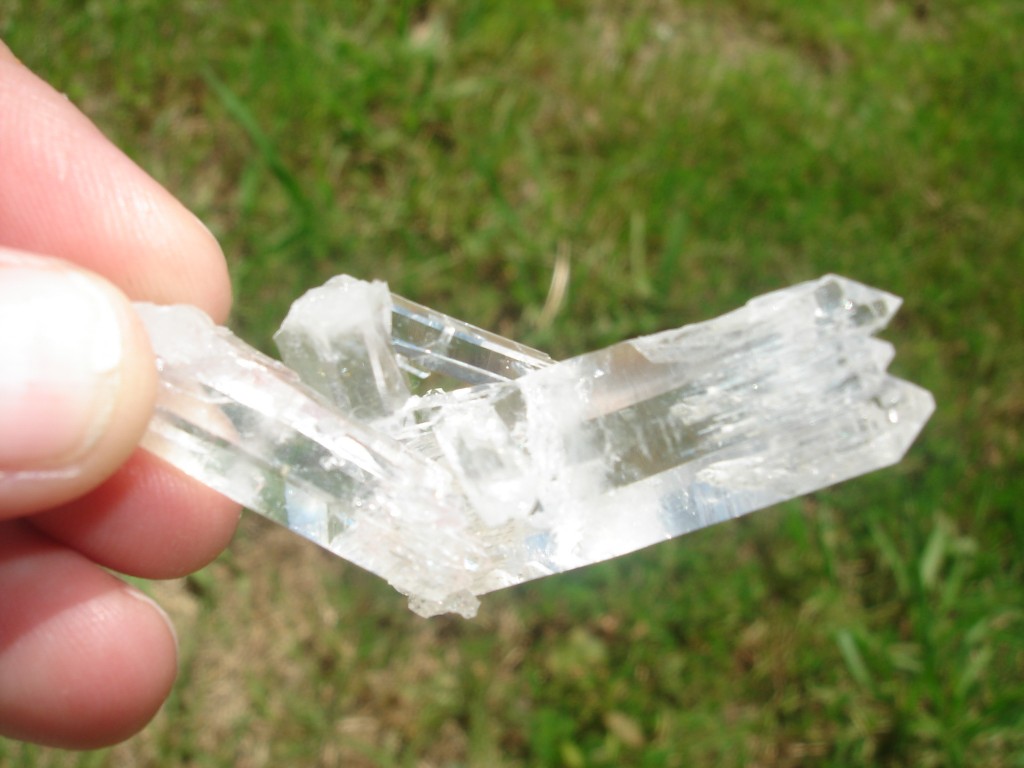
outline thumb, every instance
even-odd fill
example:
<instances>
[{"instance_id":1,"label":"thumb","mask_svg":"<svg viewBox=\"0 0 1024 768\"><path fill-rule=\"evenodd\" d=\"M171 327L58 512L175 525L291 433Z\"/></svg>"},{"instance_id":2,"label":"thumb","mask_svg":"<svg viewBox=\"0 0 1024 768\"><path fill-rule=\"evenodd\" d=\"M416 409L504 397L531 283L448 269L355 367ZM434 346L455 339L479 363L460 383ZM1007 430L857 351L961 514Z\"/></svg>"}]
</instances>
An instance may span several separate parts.
<instances>
[{"instance_id":1,"label":"thumb","mask_svg":"<svg viewBox=\"0 0 1024 768\"><path fill-rule=\"evenodd\" d=\"M84 494L104 481L132 453L150 420L156 388L156 371L148 340L128 300L106 280L62 261L0 248L0 519L46 509Z\"/></svg>"}]
</instances>

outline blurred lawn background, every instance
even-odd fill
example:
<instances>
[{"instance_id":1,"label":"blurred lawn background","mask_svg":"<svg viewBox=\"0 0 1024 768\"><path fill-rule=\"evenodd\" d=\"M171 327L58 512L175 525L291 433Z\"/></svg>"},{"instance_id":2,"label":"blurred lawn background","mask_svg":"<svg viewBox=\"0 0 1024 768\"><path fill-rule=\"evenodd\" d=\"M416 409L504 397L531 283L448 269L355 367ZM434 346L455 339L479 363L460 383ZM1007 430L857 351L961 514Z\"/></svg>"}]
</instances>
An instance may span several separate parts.
<instances>
[{"instance_id":1,"label":"blurred lawn background","mask_svg":"<svg viewBox=\"0 0 1024 768\"><path fill-rule=\"evenodd\" d=\"M231 551L190 579L146 586L176 617L182 641L181 676L170 702L147 731L113 750L79 755L0 741L4 766L905 766L1023 766L1024 754L1024 525L1021 430L1024 411L1024 5L1010 0L738 0L547 2L213 2L0 0L0 37L198 214L222 241L235 278L235 330L263 348L293 297L338 271L387 280L397 292L562 356L728 311L757 294L833 270L907 297L887 336L898 348L894 371L933 390L939 411L901 466L603 565L491 595L476 620L417 618L385 583L253 517L246 517ZM570 272L566 294L548 297L556 264Z\"/></svg>"}]
</instances>

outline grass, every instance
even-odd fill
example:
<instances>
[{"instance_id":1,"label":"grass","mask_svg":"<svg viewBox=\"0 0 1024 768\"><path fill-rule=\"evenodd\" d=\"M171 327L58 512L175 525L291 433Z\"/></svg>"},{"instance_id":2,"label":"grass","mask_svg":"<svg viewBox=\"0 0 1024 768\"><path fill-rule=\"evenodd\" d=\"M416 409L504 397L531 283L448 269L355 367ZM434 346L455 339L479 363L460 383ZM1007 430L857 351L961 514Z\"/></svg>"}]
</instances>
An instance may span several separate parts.
<instances>
[{"instance_id":1,"label":"grass","mask_svg":"<svg viewBox=\"0 0 1024 768\"><path fill-rule=\"evenodd\" d=\"M0 763L13 766L238 765L460 766L1024 765L1024 518L1022 492L1024 189L1024 14L1017 3L995 0L568 2L178 3L137 0L70 3L0 0L0 34L26 62L69 94L108 134L199 214L224 243L236 282L235 329L264 348L292 297L338 271L385 279L400 293L564 356L627 337L713 316L767 290L833 270L904 295L907 303L887 336L898 348L895 371L932 389L940 407L921 439L899 467L609 563L492 595L476 621L416 619L384 583L254 519L246 519L230 552L185 581L151 585L178 621L183 641L181 678L167 707L144 733L113 750L77 755L0 741ZM569 270L565 299L544 308L556 263Z\"/></svg>"}]
</instances>

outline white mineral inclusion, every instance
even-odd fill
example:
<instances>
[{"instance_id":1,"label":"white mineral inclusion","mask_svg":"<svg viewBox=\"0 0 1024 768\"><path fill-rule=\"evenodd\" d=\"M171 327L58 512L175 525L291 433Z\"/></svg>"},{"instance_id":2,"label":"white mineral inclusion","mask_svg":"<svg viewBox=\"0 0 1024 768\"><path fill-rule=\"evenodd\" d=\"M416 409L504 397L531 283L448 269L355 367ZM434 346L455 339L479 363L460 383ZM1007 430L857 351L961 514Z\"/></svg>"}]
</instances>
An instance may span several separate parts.
<instances>
[{"instance_id":1,"label":"white mineral inclusion","mask_svg":"<svg viewBox=\"0 0 1024 768\"><path fill-rule=\"evenodd\" d=\"M620 555L900 461L935 407L929 392L885 373L893 354L891 345L873 338L899 308L898 297L831 274L763 296L717 319L629 341L563 362L388 293L385 285L339 276L297 300L276 338L288 368L252 349L193 308L139 305L159 359L162 393L145 445L150 450L237 501L385 578L409 597L412 609L424 616L451 611L472 617L480 594ZM448 384L449 390L412 395L421 379Z\"/></svg>"},{"instance_id":2,"label":"white mineral inclusion","mask_svg":"<svg viewBox=\"0 0 1024 768\"><path fill-rule=\"evenodd\" d=\"M329 398L348 416L361 421L370 421L387 415L403 407L410 395L405 378L391 349L391 297L385 283L359 281L343 275L332 280L328 290L311 291L293 304L275 340L288 364L309 385Z\"/></svg>"}]
</instances>

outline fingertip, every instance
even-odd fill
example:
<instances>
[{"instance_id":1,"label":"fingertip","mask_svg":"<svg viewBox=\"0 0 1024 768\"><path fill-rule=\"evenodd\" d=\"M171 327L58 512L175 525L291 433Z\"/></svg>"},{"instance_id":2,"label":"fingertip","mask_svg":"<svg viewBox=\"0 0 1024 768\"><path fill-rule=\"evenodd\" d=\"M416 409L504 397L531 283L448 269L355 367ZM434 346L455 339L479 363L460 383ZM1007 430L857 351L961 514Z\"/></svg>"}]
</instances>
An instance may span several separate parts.
<instances>
[{"instance_id":1,"label":"fingertip","mask_svg":"<svg viewBox=\"0 0 1024 768\"><path fill-rule=\"evenodd\" d=\"M54 254L101 274L136 300L197 305L221 323L226 318L232 295L224 255L215 238L199 219L109 140L64 96L18 62L14 55L0 55L0 169L0 229L5 244L32 252Z\"/></svg>"},{"instance_id":2,"label":"fingertip","mask_svg":"<svg viewBox=\"0 0 1024 768\"><path fill-rule=\"evenodd\" d=\"M49 542L14 522L0 525L0 601L5 609L0 624L0 734L57 747L80 749L97 748L119 742L140 730L156 713L170 691L177 669L176 643L165 614L136 592L78 555Z\"/></svg>"},{"instance_id":3,"label":"fingertip","mask_svg":"<svg viewBox=\"0 0 1024 768\"><path fill-rule=\"evenodd\" d=\"M0 517L46 509L94 489L131 454L149 423L155 398L157 381L154 359L144 328L125 296L106 280L57 260L0 249L0 356L6 361L0 372Z\"/></svg>"},{"instance_id":4,"label":"fingertip","mask_svg":"<svg viewBox=\"0 0 1024 768\"><path fill-rule=\"evenodd\" d=\"M195 226L191 228L192 236L196 242L194 253L201 252L206 255L200 263L202 267L195 272L194 285L189 292L193 299L189 303L201 308L219 325L227 322L233 299L231 281L226 259L219 242L203 221L175 200L181 211L183 216L190 218ZM178 298L164 303L181 303L182 299Z\"/></svg>"},{"instance_id":5,"label":"fingertip","mask_svg":"<svg viewBox=\"0 0 1024 768\"><path fill-rule=\"evenodd\" d=\"M211 562L228 546L237 526L241 510L238 504L192 479L154 455L140 449L108 480L95 490L60 507L34 516L31 524L53 538L104 566L125 574L152 579L176 578L192 572Z\"/></svg>"}]
</instances>

